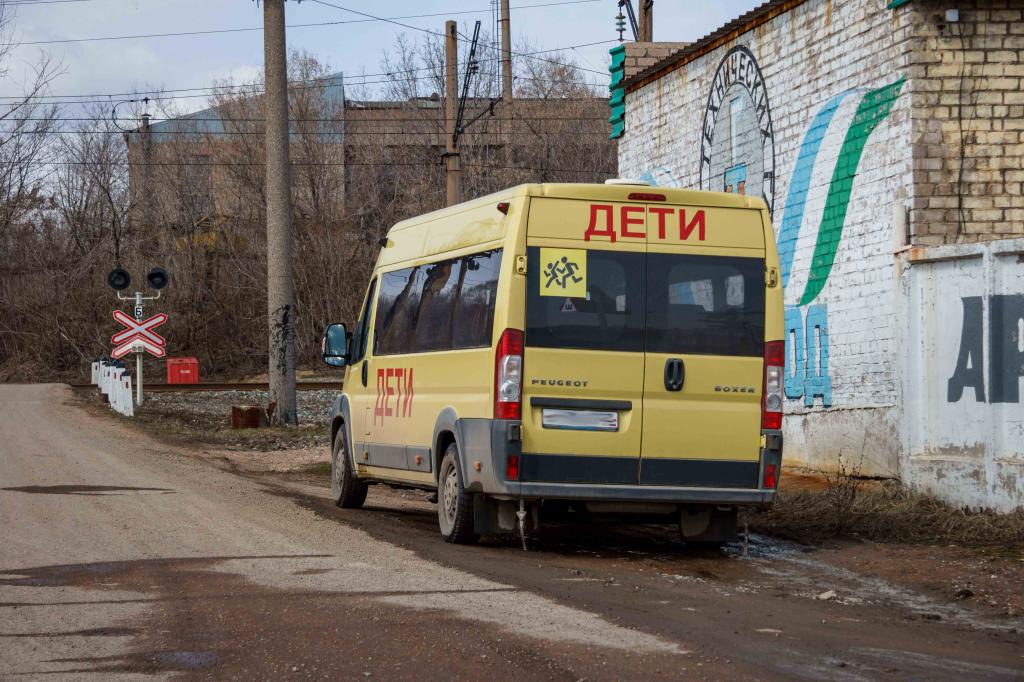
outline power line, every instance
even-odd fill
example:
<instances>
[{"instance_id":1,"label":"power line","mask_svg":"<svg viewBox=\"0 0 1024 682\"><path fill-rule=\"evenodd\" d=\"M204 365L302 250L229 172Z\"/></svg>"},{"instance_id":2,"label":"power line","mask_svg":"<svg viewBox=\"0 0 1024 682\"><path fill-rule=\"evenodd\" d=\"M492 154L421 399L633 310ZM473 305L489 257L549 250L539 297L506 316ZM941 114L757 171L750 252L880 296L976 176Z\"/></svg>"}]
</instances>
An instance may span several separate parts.
<instances>
[{"instance_id":1,"label":"power line","mask_svg":"<svg viewBox=\"0 0 1024 682\"><path fill-rule=\"evenodd\" d=\"M316 118L290 118L291 123L346 123L360 126L373 125L386 125L398 122L409 122L432 123L440 121L440 117L436 118L422 117L405 117L401 118L373 119L348 121L343 118L332 119ZM151 123L178 121L182 123L257 123L264 122L265 118L233 118L199 119L175 118L150 118ZM17 121L91 122L105 122L110 120L106 115L99 117L32 117L18 118ZM530 121L562 121L605 120L606 116L517 116L517 120ZM154 131L154 133L161 133L166 131Z\"/></svg>"},{"instance_id":2,"label":"power line","mask_svg":"<svg viewBox=\"0 0 1024 682\"><path fill-rule=\"evenodd\" d=\"M347 137L356 136L376 136L380 137L395 136L437 136L444 138L444 130L410 131L394 131L384 130L362 131L292 131L288 134L292 137L323 136ZM172 135L184 137L188 136L199 137L209 135L213 137L232 136L252 136L265 137L265 131L225 131L219 132L197 131L153 131L153 135L162 136ZM19 132L19 134L89 135L123 134L121 130L33 130ZM596 136L602 139L607 139L608 132L599 130L572 130L573 136ZM470 137L481 136L507 136L508 132L481 130L465 132ZM552 131L552 135L566 132L565 130Z\"/></svg>"},{"instance_id":3,"label":"power line","mask_svg":"<svg viewBox=\"0 0 1024 682\"><path fill-rule=\"evenodd\" d=\"M310 0L318 4L331 7L373 19L390 23L413 30L444 38L444 34L434 31L375 16L364 12L336 5L325 0ZM553 62L565 66L602 75L606 75L604 73L576 65L566 64L559 62ZM578 47L601 44L605 44L618 41L611 39L612 40L600 41L586 45L581 45ZM528 57L532 57L529 53L517 53L513 51L513 56ZM460 33L465 41L470 39ZM537 58L541 61L549 61L541 59Z\"/></svg>"},{"instance_id":4,"label":"power line","mask_svg":"<svg viewBox=\"0 0 1024 682\"><path fill-rule=\"evenodd\" d=\"M132 97L145 94L152 101L163 101L209 97L219 94L236 94L258 96L262 94L250 84L207 86L187 88L168 88L156 90L137 90L133 92L119 92L111 93L38 95L37 99L45 99L46 103L69 104L108 103L109 99L115 97ZM352 76L348 78L361 80L357 85L387 84L392 80L364 81L368 77L387 76L391 78L397 78L396 74L429 71L435 67L426 66L397 71ZM313 89L325 87L322 82L335 78L338 74L305 80L297 80L290 83L291 89ZM598 42L541 50L529 53L522 53L517 55L530 57L534 55L561 51L607 43L607 40ZM191 92L205 91L197 94L164 96L164 93ZM23 96L0 96L0 100L24 100ZM476 62L496 61L500 60L500 56L477 59ZM603 87L603 83L592 83L584 80L581 84L593 87ZM234 93L230 90L249 88L251 92ZM548 80L521 76L520 80ZM552 60L547 60L553 63L572 66ZM0 105L11 105L11 102L0 102ZM576 82L567 80L551 82ZM579 69L583 67L573 67Z\"/></svg>"},{"instance_id":5,"label":"power line","mask_svg":"<svg viewBox=\"0 0 1024 682\"><path fill-rule=\"evenodd\" d=\"M263 27L249 27L141 34L43 40L22 42L18 45L40 45L82 42L113 41L173 37L196 36L262 31ZM298 28L317 27L383 21L418 30L427 30L395 22L396 19L428 18L442 16L488 13L490 10L459 10L450 12L408 15L386 18L370 18L294 24L290 24L286 27L290 29ZM516 10L554 6L580 4L598 2L602 0L563 0L556 2L517 6ZM38 0L38 2L79 1L85 0ZM11 4L36 4L25 1Z\"/></svg>"},{"instance_id":6,"label":"power line","mask_svg":"<svg viewBox=\"0 0 1024 682\"><path fill-rule=\"evenodd\" d=\"M91 0L7 0L4 4L7 6L22 6L46 4L59 4L75 2L82 2L93 1Z\"/></svg>"},{"instance_id":7,"label":"power line","mask_svg":"<svg viewBox=\"0 0 1024 682\"><path fill-rule=\"evenodd\" d=\"M445 38L445 34L440 32L435 31L402 23L389 18L380 17L360 11L354 10L327 2L324 0L311 0L312 2L365 17L371 20L375 20L396 25L408 29L422 32L443 38Z\"/></svg>"},{"instance_id":8,"label":"power line","mask_svg":"<svg viewBox=\"0 0 1024 682\"><path fill-rule=\"evenodd\" d=\"M368 167L413 167L442 168L433 158L430 162L360 162L356 161L326 162L292 161L290 166L315 167L347 167L351 166ZM512 166L465 162L462 166L475 167L496 170L527 171L571 173L581 173L597 175L608 175L609 172L593 169L576 169ZM149 162L149 167L263 167L265 163L259 162ZM67 167L84 166L97 166L95 162L62 160L39 162L40 166L63 166ZM109 161L108 165L125 166L126 161ZM127 165L142 166L139 162L127 162Z\"/></svg>"},{"instance_id":9,"label":"power line","mask_svg":"<svg viewBox=\"0 0 1024 682\"><path fill-rule=\"evenodd\" d=\"M558 65L603 76L608 75L606 72L598 71L570 63L536 57L539 52L531 53L519 53L512 50L511 55L517 56ZM567 50L574 50L579 47L586 47L611 43L613 42L617 43L618 41L614 39L600 41L562 48L555 50L548 50L547 52ZM468 37L461 33L459 34L464 39L468 40Z\"/></svg>"}]
</instances>

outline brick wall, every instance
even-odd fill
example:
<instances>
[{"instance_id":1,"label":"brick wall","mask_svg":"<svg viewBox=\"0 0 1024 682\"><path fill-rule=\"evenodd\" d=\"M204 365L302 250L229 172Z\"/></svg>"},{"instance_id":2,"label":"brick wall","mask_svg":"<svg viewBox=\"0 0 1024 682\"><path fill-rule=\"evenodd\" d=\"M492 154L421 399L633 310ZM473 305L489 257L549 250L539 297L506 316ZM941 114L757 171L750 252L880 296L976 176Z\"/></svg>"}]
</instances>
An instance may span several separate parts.
<instances>
[{"instance_id":1,"label":"brick wall","mask_svg":"<svg viewBox=\"0 0 1024 682\"><path fill-rule=\"evenodd\" d=\"M689 43L673 42L631 42L625 44L625 62L624 66L625 78L629 79L645 69L686 47Z\"/></svg>"},{"instance_id":2,"label":"brick wall","mask_svg":"<svg viewBox=\"0 0 1024 682\"><path fill-rule=\"evenodd\" d=\"M914 0L892 11L880 0L769 2L748 16L626 82L625 132L619 143L620 176L642 178L656 184L763 195L772 209L785 292L787 365L785 437L787 461L830 469L841 459L865 473L896 476L959 504L1010 510L1024 505L1024 443L1020 438L1020 403L1024 401L1024 357L1019 350L1019 326L1024 323L1024 279L1019 276L1023 239L1024 222L1024 9L1017 0ZM961 21L950 27L944 10L958 7Z\"/></svg>"},{"instance_id":3,"label":"brick wall","mask_svg":"<svg viewBox=\"0 0 1024 682\"><path fill-rule=\"evenodd\" d=\"M908 17L903 30L914 48L907 75L914 81L911 116L913 128L915 189L910 216L914 243L922 245L969 242L1024 235L1024 9L1019 2L980 0L972 2L938 2L930 0L914 2L902 9ZM959 23L946 22L945 9L955 6L959 9Z\"/></svg>"},{"instance_id":4,"label":"brick wall","mask_svg":"<svg viewBox=\"0 0 1024 682\"><path fill-rule=\"evenodd\" d=\"M762 194L771 206L782 258L787 318L786 458L814 466L833 466L840 455L874 474L895 474L899 467L897 344L895 249L902 245L912 175L910 98L906 76L909 42L900 29L908 14L889 11L880 0L808 1L702 49L698 41L694 58L646 84L627 82L625 133L619 144L620 176L645 178L657 184ZM724 81L720 68L732 74Z\"/></svg>"}]
</instances>

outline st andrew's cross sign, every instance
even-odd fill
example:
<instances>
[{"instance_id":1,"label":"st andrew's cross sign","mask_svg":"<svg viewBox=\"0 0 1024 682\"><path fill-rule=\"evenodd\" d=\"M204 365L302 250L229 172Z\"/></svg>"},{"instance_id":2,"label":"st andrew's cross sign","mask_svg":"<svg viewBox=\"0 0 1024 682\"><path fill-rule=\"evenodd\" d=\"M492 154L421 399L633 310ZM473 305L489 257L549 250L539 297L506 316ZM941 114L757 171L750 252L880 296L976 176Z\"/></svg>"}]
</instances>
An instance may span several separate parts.
<instances>
[{"instance_id":1,"label":"st andrew's cross sign","mask_svg":"<svg viewBox=\"0 0 1024 682\"><path fill-rule=\"evenodd\" d=\"M116 359L134 351L145 351L157 357L164 357L166 353L165 346L167 340L152 330L163 324L169 319L167 313L159 313L145 320L137 320L131 316L119 310L115 310L112 316L127 328L112 336L112 342L115 346L111 354Z\"/></svg>"}]
</instances>

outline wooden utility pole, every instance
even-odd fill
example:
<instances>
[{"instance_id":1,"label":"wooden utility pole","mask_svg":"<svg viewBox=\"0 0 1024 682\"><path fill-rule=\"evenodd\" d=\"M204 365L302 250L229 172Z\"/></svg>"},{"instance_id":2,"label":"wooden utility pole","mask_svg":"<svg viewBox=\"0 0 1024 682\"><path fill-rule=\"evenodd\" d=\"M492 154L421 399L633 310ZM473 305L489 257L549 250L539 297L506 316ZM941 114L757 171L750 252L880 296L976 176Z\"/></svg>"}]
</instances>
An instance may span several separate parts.
<instances>
[{"instance_id":1,"label":"wooden utility pole","mask_svg":"<svg viewBox=\"0 0 1024 682\"><path fill-rule=\"evenodd\" d=\"M295 306L293 267L293 246L288 127L288 104L285 19L284 0L264 0L265 84L266 174L265 184L267 233L269 353L269 401L277 404L270 417L273 424L297 425L294 322Z\"/></svg>"},{"instance_id":2,"label":"wooden utility pole","mask_svg":"<svg viewBox=\"0 0 1024 682\"><path fill-rule=\"evenodd\" d=\"M450 20L445 23L445 107L446 153L447 205L451 206L461 201L461 165L455 137L458 102L458 79L457 22Z\"/></svg>"},{"instance_id":3,"label":"wooden utility pole","mask_svg":"<svg viewBox=\"0 0 1024 682\"><path fill-rule=\"evenodd\" d=\"M653 35L653 8L654 0L639 0L638 37L639 42L651 42L654 40Z\"/></svg>"}]
</instances>

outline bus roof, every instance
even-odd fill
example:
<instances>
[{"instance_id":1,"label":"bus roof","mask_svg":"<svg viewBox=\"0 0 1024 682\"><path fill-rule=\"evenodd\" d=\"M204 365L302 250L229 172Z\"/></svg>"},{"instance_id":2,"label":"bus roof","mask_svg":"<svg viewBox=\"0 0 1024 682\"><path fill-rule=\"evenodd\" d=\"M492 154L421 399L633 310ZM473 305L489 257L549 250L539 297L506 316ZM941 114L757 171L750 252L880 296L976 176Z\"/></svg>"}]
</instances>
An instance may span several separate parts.
<instances>
[{"instance_id":1,"label":"bus roof","mask_svg":"<svg viewBox=\"0 0 1024 682\"><path fill-rule=\"evenodd\" d=\"M482 197L407 219L394 225L388 233L407 229L423 223L488 205L523 197L542 197L599 201L647 203L643 198L630 199L631 194L651 194L664 195L664 203L673 204L729 208L767 209L767 205L762 198L731 193L641 185L585 183L534 183L519 185Z\"/></svg>"}]
</instances>

